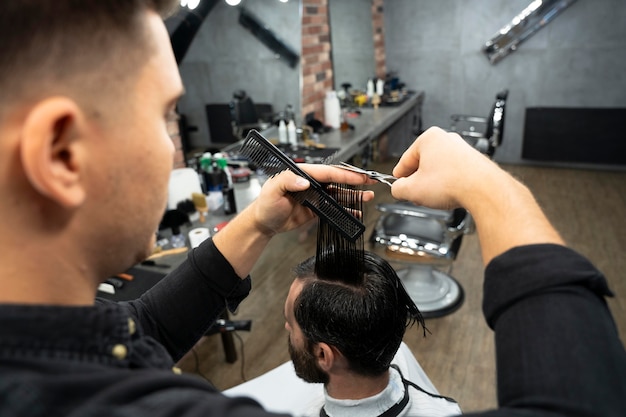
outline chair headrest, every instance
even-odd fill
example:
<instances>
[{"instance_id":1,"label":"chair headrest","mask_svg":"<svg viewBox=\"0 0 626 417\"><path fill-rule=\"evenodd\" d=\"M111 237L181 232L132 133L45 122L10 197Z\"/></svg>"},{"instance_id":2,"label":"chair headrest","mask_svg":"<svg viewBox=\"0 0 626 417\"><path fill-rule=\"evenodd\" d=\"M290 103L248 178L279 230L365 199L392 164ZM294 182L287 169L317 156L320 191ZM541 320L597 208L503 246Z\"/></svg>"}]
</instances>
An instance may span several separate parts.
<instances>
[{"instance_id":1,"label":"chair headrest","mask_svg":"<svg viewBox=\"0 0 626 417\"><path fill-rule=\"evenodd\" d=\"M247 94L245 90L237 90L233 93L233 97L238 100L242 100L247 97Z\"/></svg>"}]
</instances>

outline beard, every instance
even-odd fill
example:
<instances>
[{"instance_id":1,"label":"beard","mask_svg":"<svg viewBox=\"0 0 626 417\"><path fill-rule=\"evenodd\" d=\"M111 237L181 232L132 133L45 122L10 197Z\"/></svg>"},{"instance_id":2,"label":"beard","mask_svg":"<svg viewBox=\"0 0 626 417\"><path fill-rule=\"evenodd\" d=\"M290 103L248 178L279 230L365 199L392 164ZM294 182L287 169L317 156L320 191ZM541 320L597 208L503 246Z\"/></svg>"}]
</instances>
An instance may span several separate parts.
<instances>
[{"instance_id":1,"label":"beard","mask_svg":"<svg viewBox=\"0 0 626 417\"><path fill-rule=\"evenodd\" d=\"M296 375L308 383L322 383L327 384L329 379L327 374L318 367L317 364L316 359L312 353L306 348L298 349L292 344L290 339L288 336L288 348L291 359L293 363Z\"/></svg>"}]
</instances>

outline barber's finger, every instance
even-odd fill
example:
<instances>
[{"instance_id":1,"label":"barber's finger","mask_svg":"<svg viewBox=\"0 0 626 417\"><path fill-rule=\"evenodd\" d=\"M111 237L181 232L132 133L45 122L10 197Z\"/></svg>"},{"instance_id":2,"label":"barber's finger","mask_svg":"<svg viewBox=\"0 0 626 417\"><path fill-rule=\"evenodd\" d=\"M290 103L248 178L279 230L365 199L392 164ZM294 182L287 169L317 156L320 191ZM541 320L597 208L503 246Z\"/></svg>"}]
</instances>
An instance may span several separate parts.
<instances>
[{"instance_id":1,"label":"barber's finger","mask_svg":"<svg viewBox=\"0 0 626 417\"><path fill-rule=\"evenodd\" d=\"M359 186L355 186L355 189L352 190L350 195L354 195L359 197L363 202L367 202L372 200L375 195L374 191L368 190L362 190ZM345 190L340 186L331 185L326 187L326 191L333 197L337 198L337 192L345 193Z\"/></svg>"},{"instance_id":2,"label":"barber's finger","mask_svg":"<svg viewBox=\"0 0 626 417\"><path fill-rule=\"evenodd\" d=\"M319 182L322 183L339 183L355 185L364 184L371 184L375 183L375 180L370 179L367 175L358 173L343 169L327 165L317 164L298 164L298 166Z\"/></svg>"},{"instance_id":3,"label":"barber's finger","mask_svg":"<svg viewBox=\"0 0 626 417\"><path fill-rule=\"evenodd\" d=\"M431 127L415 139L415 140L403 154L391 173L397 178L405 177L411 175L418 169L420 161L420 139L424 138L435 130L442 130L434 127Z\"/></svg>"},{"instance_id":4,"label":"barber's finger","mask_svg":"<svg viewBox=\"0 0 626 417\"><path fill-rule=\"evenodd\" d=\"M402 155L393 170L393 176L397 178L406 177L417 171L420 165L420 158L422 145L433 138L439 139L452 133L448 132L438 127L434 126L429 128L415 139L411 145Z\"/></svg>"},{"instance_id":5,"label":"barber's finger","mask_svg":"<svg viewBox=\"0 0 626 417\"><path fill-rule=\"evenodd\" d=\"M365 190L364 192L363 190L362 200L365 202L371 201L374 199L375 195L375 194L373 191L369 190Z\"/></svg>"},{"instance_id":6,"label":"barber's finger","mask_svg":"<svg viewBox=\"0 0 626 417\"><path fill-rule=\"evenodd\" d=\"M416 179L417 173L416 173L411 176L399 178L394 182L391 188L391 193L394 198L398 200L408 200L421 205L417 200L420 193L419 186L420 188L420 183L419 179Z\"/></svg>"},{"instance_id":7,"label":"barber's finger","mask_svg":"<svg viewBox=\"0 0 626 417\"><path fill-rule=\"evenodd\" d=\"M310 182L306 179L288 170L282 172L268 181L272 186L276 190L283 194L288 191L292 192L303 191L309 188ZM346 181L354 182L356 179L356 185L362 184L365 182L370 184L370 179L363 174L353 173L345 171L347 174L355 174L355 176L349 175L347 177L343 177L345 181L342 183L350 183ZM367 190L363 190L363 202L371 201L375 195L373 191ZM334 168L339 171L344 171L340 169ZM339 183L336 179L332 181Z\"/></svg>"}]
</instances>

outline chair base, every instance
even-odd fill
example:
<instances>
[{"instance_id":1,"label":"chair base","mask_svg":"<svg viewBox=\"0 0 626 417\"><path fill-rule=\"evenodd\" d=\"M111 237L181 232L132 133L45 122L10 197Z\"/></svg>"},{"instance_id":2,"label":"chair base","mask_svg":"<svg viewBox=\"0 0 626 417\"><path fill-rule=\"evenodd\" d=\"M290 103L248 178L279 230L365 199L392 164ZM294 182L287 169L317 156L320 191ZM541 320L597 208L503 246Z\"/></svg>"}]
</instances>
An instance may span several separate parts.
<instances>
[{"instance_id":1,"label":"chair base","mask_svg":"<svg viewBox=\"0 0 626 417\"><path fill-rule=\"evenodd\" d=\"M412 266L408 268L396 270L399 277L403 283L406 289L408 294L415 303L425 318L434 318L444 316L457 310L462 304L464 300L464 291L461 285L451 276L430 266Z\"/></svg>"}]
</instances>

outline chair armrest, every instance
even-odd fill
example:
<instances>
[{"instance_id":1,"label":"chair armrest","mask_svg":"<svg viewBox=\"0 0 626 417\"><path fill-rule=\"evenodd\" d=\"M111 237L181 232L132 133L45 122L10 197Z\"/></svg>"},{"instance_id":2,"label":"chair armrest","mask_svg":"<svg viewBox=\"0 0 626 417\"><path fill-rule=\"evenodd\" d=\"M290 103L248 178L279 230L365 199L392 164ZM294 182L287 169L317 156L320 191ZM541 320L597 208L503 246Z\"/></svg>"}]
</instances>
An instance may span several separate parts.
<instances>
[{"instance_id":1,"label":"chair armrest","mask_svg":"<svg viewBox=\"0 0 626 417\"><path fill-rule=\"evenodd\" d=\"M375 207L380 211L386 213L394 213L422 218L430 218L438 221L447 224L453 220L453 211L434 209L422 206L418 206L409 202L398 202L394 203L379 204Z\"/></svg>"},{"instance_id":2,"label":"chair armrest","mask_svg":"<svg viewBox=\"0 0 626 417\"><path fill-rule=\"evenodd\" d=\"M463 121L473 123L487 123L488 119L484 117L469 115L453 114L452 116L451 114L451 119L456 122L461 121Z\"/></svg>"},{"instance_id":3,"label":"chair armrest","mask_svg":"<svg viewBox=\"0 0 626 417\"><path fill-rule=\"evenodd\" d=\"M484 133L480 132L472 131L463 131L459 132L456 132L460 135L464 137L469 137L478 139L482 138L486 138L485 137Z\"/></svg>"}]
</instances>

